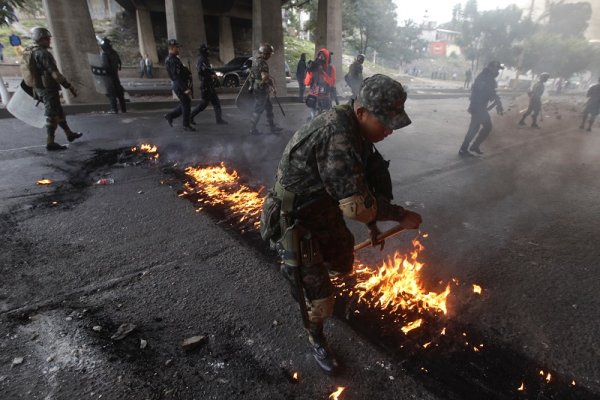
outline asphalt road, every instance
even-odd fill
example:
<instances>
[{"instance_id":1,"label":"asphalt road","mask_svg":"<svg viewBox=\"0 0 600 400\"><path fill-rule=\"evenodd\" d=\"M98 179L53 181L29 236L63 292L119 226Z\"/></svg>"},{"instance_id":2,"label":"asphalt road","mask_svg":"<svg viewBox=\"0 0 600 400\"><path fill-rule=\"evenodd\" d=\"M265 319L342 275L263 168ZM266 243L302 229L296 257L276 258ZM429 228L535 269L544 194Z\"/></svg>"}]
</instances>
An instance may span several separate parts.
<instances>
[{"instance_id":1,"label":"asphalt road","mask_svg":"<svg viewBox=\"0 0 600 400\"><path fill-rule=\"evenodd\" d=\"M0 275L0 399L126 398L131 399L325 399L339 386L347 387L344 399L440 399L473 398L415 374L401 356L394 355L338 318L328 326L332 344L346 367L338 377L323 377L310 357L295 306L273 260L258 243L244 239L236 230L177 196L178 182L160 166L227 162L252 184L270 186L285 142L307 116L303 104L285 104L287 119L277 118L287 130L282 136L249 137L244 116L231 107L223 109L229 126L216 126L210 108L198 117L198 133L168 127L161 113L89 114L69 117L72 127L86 134L62 153L46 154L43 133L12 119L0 120ZM465 99L408 101L407 108L414 124L394 134L377 147L391 162L395 201L423 214L426 239L424 280L431 288L455 278L460 283L450 296L448 320L480 332L489 343L505 348L584 388L589 398L600 398L600 282L599 173L600 127L590 133L577 130L580 99L563 98L546 104L542 129L517 128L516 120L525 99L505 99L506 115L494 117L494 130L480 159L461 160L456 154L468 123ZM128 147L147 141L160 146L161 163L117 168L103 165L95 150ZM209 341L193 352L183 351L181 341L195 335L206 335ZM122 323L136 324L136 329L120 342L110 338ZM387 242L384 255L406 246L411 236L407 234ZM553 398L514 389L514 395L494 398ZM372 250L361 255L361 260L376 263L383 255ZM475 282L484 288L481 296L470 295L466 289ZM97 186L92 183L102 177L113 177L115 185ZM358 241L365 238L364 229L352 223ZM48 187L34 184L41 177L55 181ZM289 373L300 371L300 383L291 383Z\"/></svg>"}]
</instances>

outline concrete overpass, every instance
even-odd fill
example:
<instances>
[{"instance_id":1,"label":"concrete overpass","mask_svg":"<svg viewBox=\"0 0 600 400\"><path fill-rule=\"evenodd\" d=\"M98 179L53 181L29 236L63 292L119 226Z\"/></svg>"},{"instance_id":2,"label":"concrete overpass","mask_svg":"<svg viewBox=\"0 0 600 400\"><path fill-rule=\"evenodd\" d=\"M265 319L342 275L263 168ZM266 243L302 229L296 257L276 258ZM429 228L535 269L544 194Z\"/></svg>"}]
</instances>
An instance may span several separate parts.
<instances>
[{"instance_id":1,"label":"concrete overpass","mask_svg":"<svg viewBox=\"0 0 600 400\"><path fill-rule=\"evenodd\" d=\"M168 37L177 39L184 46L180 56L184 64L195 65L197 50L209 37L218 43L220 61L227 62L235 56L236 43L246 39L233 36L237 25L247 25L251 31L246 35L251 49L257 49L260 42L270 42L276 49L270 65L280 94L286 94L284 62L284 49L281 7L287 0L116 0L124 9L136 15L140 53L149 55L154 62L158 61L157 45L154 32L155 22L164 16ZM93 91L93 83L87 60L86 53L98 53L98 49L87 2L76 2L69 0L42 0L50 28L54 36L53 45L59 66L64 73L85 90L75 99L66 94L67 103L80 103L103 102L104 98ZM341 0L319 0L316 48L326 47L338 55L342 55L341 27ZM342 56L333 59L340 76Z\"/></svg>"}]
</instances>

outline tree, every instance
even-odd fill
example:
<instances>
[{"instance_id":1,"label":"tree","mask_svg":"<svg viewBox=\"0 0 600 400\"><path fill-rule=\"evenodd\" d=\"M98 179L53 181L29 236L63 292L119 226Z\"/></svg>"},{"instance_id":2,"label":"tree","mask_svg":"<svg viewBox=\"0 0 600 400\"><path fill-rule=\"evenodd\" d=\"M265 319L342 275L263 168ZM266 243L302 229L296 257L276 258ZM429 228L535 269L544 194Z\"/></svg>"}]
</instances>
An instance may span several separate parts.
<instances>
[{"instance_id":1,"label":"tree","mask_svg":"<svg viewBox=\"0 0 600 400\"><path fill-rule=\"evenodd\" d=\"M547 27L548 32L555 33L566 36L583 38L585 32L588 27L592 14L592 8L589 2L580 2L568 4L551 4L548 13L549 20Z\"/></svg>"},{"instance_id":2,"label":"tree","mask_svg":"<svg viewBox=\"0 0 600 400\"><path fill-rule=\"evenodd\" d=\"M383 51L393 43L397 32L397 23L396 19L395 6L392 0L343 0L343 14L342 18L343 24L343 35L347 44L359 53L367 53L370 49L375 50L379 53Z\"/></svg>"}]
</instances>

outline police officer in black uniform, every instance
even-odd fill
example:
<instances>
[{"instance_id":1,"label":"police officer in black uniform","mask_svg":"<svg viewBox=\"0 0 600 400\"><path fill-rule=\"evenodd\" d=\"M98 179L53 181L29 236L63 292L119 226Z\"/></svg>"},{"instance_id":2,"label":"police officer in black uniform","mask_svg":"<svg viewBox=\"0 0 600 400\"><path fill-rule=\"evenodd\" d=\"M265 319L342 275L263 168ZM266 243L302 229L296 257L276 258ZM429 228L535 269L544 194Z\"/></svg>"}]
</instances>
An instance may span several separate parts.
<instances>
[{"instance_id":1,"label":"police officer in black uniform","mask_svg":"<svg viewBox=\"0 0 600 400\"><path fill-rule=\"evenodd\" d=\"M209 50L206 44L202 44L199 50L199 55L196 66L200 83L200 103L191 111L191 124L195 125L194 119L196 115L203 111L210 102L213 106L217 124L227 124L227 122L222 119L222 113L220 101L216 92L214 82L216 78L216 74L209 61Z\"/></svg>"},{"instance_id":2,"label":"police officer in black uniform","mask_svg":"<svg viewBox=\"0 0 600 400\"><path fill-rule=\"evenodd\" d=\"M35 69L34 79L35 79L34 95L44 103L45 109L47 137L47 142L46 149L49 151L64 150L68 147L59 144L55 142L55 133L58 126L62 128L66 135L69 142L72 142L82 136L82 133L72 131L67 123L65 114L60 101L60 86L70 91L73 96L77 97L77 92L72 84L59 72L55 59L49 50L52 35L46 28L37 27L32 29L32 38L36 44L32 49L32 63Z\"/></svg>"},{"instance_id":3,"label":"police officer in black uniform","mask_svg":"<svg viewBox=\"0 0 600 400\"><path fill-rule=\"evenodd\" d=\"M124 89L120 83L119 74L122 65L121 60L117 52L113 48L109 39L105 37L101 42L102 56L103 63L107 70L108 75L111 79L111 86L107 88L107 96L109 99L111 105L111 109L110 113L118 114L117 98L122 112L126 114L126 104L124 94Z\"/></svg>"},{"instance_id":4,"label":"police officer in black uniform","mask_svg":"<svg viewBox=\"0 0 600 400\"><path fill-rule=\"evenodd\" d=\"M164 115L164 117L171 127L174 119L183 114L183 131L193 131L197 130L190 125L191 104L192 92L192 78L191 73L188 68L184 66L178 56L180 52L181 44L175 39L169 39L168 44L169 54L165 61L165 66L170 78L172 82L172 89L180 101L180 104L170 112Z\"/></svg>"}]
</instances>

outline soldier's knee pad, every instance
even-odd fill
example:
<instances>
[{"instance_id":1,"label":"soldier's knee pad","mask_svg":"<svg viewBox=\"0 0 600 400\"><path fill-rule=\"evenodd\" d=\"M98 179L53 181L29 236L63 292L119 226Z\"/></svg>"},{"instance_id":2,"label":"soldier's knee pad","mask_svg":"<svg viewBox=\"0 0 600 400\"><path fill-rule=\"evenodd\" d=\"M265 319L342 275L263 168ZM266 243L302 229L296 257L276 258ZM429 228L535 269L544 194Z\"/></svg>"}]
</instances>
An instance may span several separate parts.
<instances>
[{"instance_id":1,"label":"soldier's knee pad","mask_svg":"<svg viewBox=\"0 0 600 400\"><path fill-rule=\"evenodd\" d=\"M309 306L308 313L310 322L314 323L318 323L323 321L329 318L333 315L334 299L333 294L325 298L307 301L307 305Z\"/></svg>"}]
</instances>

